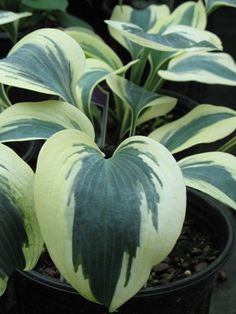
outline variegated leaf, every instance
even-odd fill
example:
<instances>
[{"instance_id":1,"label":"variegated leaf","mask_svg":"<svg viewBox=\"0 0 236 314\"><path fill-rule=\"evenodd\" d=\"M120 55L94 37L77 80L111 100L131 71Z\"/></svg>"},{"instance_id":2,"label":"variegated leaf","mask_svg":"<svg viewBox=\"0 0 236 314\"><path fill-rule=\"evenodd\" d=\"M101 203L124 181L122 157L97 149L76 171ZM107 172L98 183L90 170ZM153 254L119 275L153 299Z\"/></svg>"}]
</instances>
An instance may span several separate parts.
<instances>
[{"instance_id":1,"label":"variegated leaf","mask_svg":"<svg viewBox=\"0 0 236 314\"><path fill-rule=\"evenodd\" d=\"M207 12L209 14L211 13L222 6L236 7L236 1L234 0L205 0Z\"/></svg>"},{"instance_id":2,"label":"variegated leaf","mask_svg":"<svg viewBox=\"0 0 236 314\"><path fill-rule=\"evenodd\" d=\"M152 32L161 33L165 31L169 26L174 25L184 25L191 26L200 30L204 30L206 28L207 20L206 11L202 1L201 0L196 2L194 1L187 1L178 6L177 7L171 14L164 19L160 20L151 31Z\"/></svg>"},{"instance_id":3,"label":"variegated leaf","mask_svg":"<svg viewBox=\"0 0 236 314\"><path fill-rule=\"evenodd\" d=\"M85 68L85 56L80 46L68 35L62 31L55 29L41 29L33 32L23 38L13 47L8 56L0 61L0 82L8 85L33 90L39 92L58 95L70 104L77 105L76 100L75 91L78 80L84 72Z\"/></svg>"},{"instance_id":4,"label":"variegated leaf","mask_svg":"<svg viewBox=\"0 0 236 314\"><path fill-rule=\"evenodd\" d=\"M15 104L2 112L0 115L0 141L3 142L28 140L37 139L46 139L58 131L65 129L77 129L82 131L89 135L93 139L95 136L93 127L90 121L79 109L61 101L52 100L50 101L19 103Z\"/></svg>"},{"instance_id":5,"label":"variegated leaf","mask_svg":"<svg viewBox=\"0 0 236 314\"><path fill-rule=\"evenodd\" d=\"M8 11L0 10L0 22L1 28L9 37L14 44L17 40L18 32L18 28L19 20L26 17L31 16L31 13L29 12L25 12L17 13L10 11Z\"/></svg>"},{"instance_id":6,"label":"variegated leaf","mask_svg":"<svg viewBox=\"0 0 236 314\"><path fill-rule=\"evenodd\" d=\"M235 209L236 209L236 157L227 153L217 152L212 152L208 153L205 153L193 155L185 158L179 161L180 166L184 176L186 185L193 188L203 192L209 195Z\"/></svg>"},{"instance_id":7,"label":"variegated leaf","mask_svg":"<svg viewBox=\"0 0 236 314\"><path fill-rule=\"evenodd\" d=\"M103 39L92 31L88 30L84 28L68 28L64 30L64 31L78 43L81 47L86 56L86 57L101 60L105 62L114 70L121 68L123 65L122 61L120 59L116 53L103 41Z\"/></svg>"},{"instance_id":8,"label":"variegated leaf","mask_svg":"<svg viewBox=\"0 0 236 314\"><path fill-rule=\"evenodd\" d=\"M42 250L43 243L40 233L39 228L34 209L33 192L34 173L31 169L14 151L0 143L0 218L0 278L0 294L1 296L6 288L8 278L16 268L28 270L32 269L36 263Z\"/></svg>"},{"instance_id":9,"label":"variegated leaf","mask_svg":"<svg viewBox=\"0 0 236 314\"><path fill-rule=\"evenodd\" d=\"M156 23L164 18L170 14L170 11L167 5L151 5L146 8L142 10L138 10L131 7L127 5L119 6L117 4L114 8L110 19L115 21L126 22L135 24L140 27L147 32L156 25ZM122 46L128 50L133 58L134 59L138 57L140 53L142 47L130 41L117 30L109 26L109 31L112 37L118 41Z\"/></svg>"},{"instance_id":10,"label":"variegated leaf","mask_svg":"<svg viewBox=\"0 0 236 314\"><path fill-rule=\"evenodd\" d=\"M120 32L124 36L128 39L142 46L160 51L200 51L222 50L222 46L219 38L214 34L210 32L206 31L202 31L195 28L183 25L173 25L167 28L162 34L154 33L148 33L137 25L131 23L127 23L109 20L107 24Z\"/></svg>"},{"instance_id":11,"label":"variegated leaf","mask_svg":"<svg viewBox=\"0 0 236 314\"><path fill-rule=\"evenodd\" d=\"M236 111L225 107L209 105L199 105L183 117L175 121L160 127L148 135L150 137L161 143L169 149L173 153L181 151L197 144L213 142L222 138L223 138L233 132L236 128Z\"/></svg>"},{"instance_id":12,"label":"variegated leaf","mask_svg":"<svg viewBox=\"0 0 236 314\"><path fill-rule=\"evenodd\" d=\"M22 18L32 15L32 13L28 12L14 13L16 12L0 10L0 25L1 25L13 22Z\"/></svg>"},{"instance_id":13,"label":"variegated leaf","mask_svg":"<svg viewBox=\"0 0 236 314\"><path fill-rule=\"evenodd\" d=\"M170 62L166 71L162 70L158 71L158 74L163 78L167 80L176 81L195 81L208 84L222 84L227 85L236 86L236 66L235 62L232 57L228 54L224 53L206 53L190 54L184 54L174 59Z\"/></svg>"},{"instance_id":14,"label":"variegated leaf","mask_svg":"<svg viewBox=\"0 0 236 314\"><path fill-rule=\"evenodd\" d=\"M6 94L4 86L1 83L0 86L0 112L1 112L10 106L11 106L11 103Z\"/></svg>"},{"instance_id":15,"label":"variegated leaf","mask_svg":"<svg viewBox=\"0 0 236 314\"><path fill-rule=\"evenodd\" d=\"M137 60L132 61L126 65L114 71L108 64L101 60L95 59L87 59L87 65L85 73L81 77L78 82L76 91L77 93L77 100L80 108L86 115L92 119L91 106L91 102L92 94L96 86L100 83L111 73L117 73L121 74L126 72L131 66L137 62Z\"/></svg>"},{"instance_id":16,"label":"variegated leaf","mask_svg":"<svg viewBox=\"0 0 236 314\"><path fill-rule=\"evenodd\" d=\"M35 199L37 215L43 236L51 256L58 269L70 284L84 296L94 302L105 304L111 312L135 294L147 280L152 266L163 259L171 250L180 233L185 215L186 191L181 172L176 162L168 150L161 145L152 140L142 136L132 137L124 141L117 149L111 158L106 159L103 154L92 140L82 132L74 130L65 130L56 134L49 139L40 152L35 181Z\"/></svg>"},{"instance_id":17,"label":"variegated leaf","mask_svg":"<svg viewBox=\"0 0 236 314\"><path fill-rule=\"evenodd\" d=\"M116 95L122 99L127 109L123 123L121 133L127 131L127 127L131 125L131 134L134 135L136 126L141 123L153 118L164 115L173 109L176 104L176 99L172 97L164 96L149 91L125 79L118 76L113 75L109 75L106 80L108 85Z\"/></svg>"},{"instance_id":18,"label":"variegated leaf","mask_svg":"<svg viewBox=\"0 0 236 314\"><path fill-rule=\"evenodd\" d=\"M185 25L190 26L196 28L200 30L204 30L206 26L206 15L205 8L203 5L202 1L195 2L191 1L187 1L176 8L171 15L157 23L154 29L150 30L154 33L163 33L169 26L174 25ZM157 79L157 71L162 68L166 67L166 63L180 53L178 52L171 52L163 51L151 50L149 60L150 58L150 64L151 68L150 75L145 84L146 88L153 90L153 87L155 87Z\"/></svg>"}]
</instances>

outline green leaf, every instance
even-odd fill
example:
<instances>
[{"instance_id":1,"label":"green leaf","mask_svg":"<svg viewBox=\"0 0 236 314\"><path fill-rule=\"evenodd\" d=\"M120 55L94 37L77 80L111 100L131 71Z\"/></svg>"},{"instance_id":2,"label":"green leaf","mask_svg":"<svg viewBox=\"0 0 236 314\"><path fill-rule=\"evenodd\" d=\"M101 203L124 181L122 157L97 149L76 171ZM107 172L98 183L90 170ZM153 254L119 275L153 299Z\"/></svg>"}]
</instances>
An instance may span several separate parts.
<instances>
[{"instance_id":1,"label":"green leaf","mask_svg":"<svg viewBox=\"0 0 236 314\"><path fill-rule=\"evenodd\" d=\"M183 25L173 25L167 28L162 34L145 32L142 28L136 25L131 23L127 23L108 20L110 21L106 21L107 24L120 32L124 36L128 39L142 46L160 51L201 51L222 50L222 46L219 38L214 34L210 32L206 31L202 31L195 28Z\"/></svg>"},{"instance_id":2,"label":"green leaf","mask_svg":"<svg viewBox=\"0 0 236 314\"><path fill-rule=\"evenodd\" d=\"M33 32L23 38L15 45L6 58L0 60L0 82L4 84L49 94L58 95L70 104L77 105L76 98L76 87L78 80L84 72L85 68L85 57L83 52L79 45L69 36L62 31L55 29L48 29L44 28Z\"/></svg>"},{"instance_id":3,"label":"green leaf","mask_svg":"<svg viewBox=\"0 0 236 314\"><path fill-rule=\"evenodd\" d=\"M22 0L22 4L26 6L35 10L49 10L47 11L55 10L66 11L66 9L68 5L68 1L66 0L49 0L51 1L45 0L36 0L38 1L32 0Z\"/></svg>"},{"instance_id":4,"label":"green leaf","mask_svg":"<svg viewBox=\"0 0 236 314\"><path fill-rule=\"evenodd\" d=\"M130 126L131 130L131 134L134 135L136 126L141 123L153 118L164 115L173 109L176 104L176 99L171 97L165 96L160 95L149 91L121 77L110 74L106 79L107 83L112 90L117 96L121 98L130 114L126 113L125 116L127 116L123 123L121 133L125 132Z\"/></svg>"},{"instance_id":5,"label":"green leaf","mask_svg":"<svg viewBox=\"0 0 236 314\"><path fill-rule=\"evenodd\" d=\"M70 14L66 12L61 11L57 11L52 14L56 17L57 22L58 20L59 22L61 27L82 27L91 30L93 30L92 26L82 19L76 16Z\"/></svg>"},{"instance_id":6,"label":"green leaf","mask_svg":"<svg viewBox=\"0 0 236 314\"><path fill-rule=\"evenodd\" d=\"M222 6L227 6L235 8L236 7L236 3L235 0L205 0L207 12L209 14L211 13Z\"/></svg>"},{"instance_id":7,"label":"green leaf","mask_svg":"<svg viewBox=\"0 0 236 314\"><path fill-rule=\"evenodd\" d=\"M184 158L179 163L184 176L186 185L193 188L203 192L209 195L235 209L236 209L236 157L227 153L217 152L206 153L198 154Z\"/></svg>"},{"instance_id":8,"label":"green leaf","mask_svg":"<svg viewBox=\"0 0 236 314\"><path fill-rule=\"evenodd\" d=\"M23 270L29 270L34 267L42 250L43 243L40 233L39 228L34 209L33 192L34 173L28 165L12 150L0 143L0 218L0 269L0 294L1 296L6 288L7 281L9 277L16 268Z\"/></svg>"},{"instance_id":9,"label":"green leaf","mask_svg":"<svg viewBox=\"0 0 236 314\"><path fill-rule=\"evenodd\" d=\"M3 142L28 140L37 139L46 139L55 133L64 129L76 129L81 130L93 139L95 135L93 127L89 119L78 109L64 102L53 100L49 101L20 103L14 105L3 111L0 115L0 141Z\"/></svg>"},{"instance_id":10,"label":"green leaf","mask_svg":"<svg viewBox=\"0 0 236 314\"><path fill-rule=\"evenodd\" d=\"M209 143L224 138L236 129L236 111L225 107L209 105L202 104L204 105L199 105L183 117L161 127L149 134L150 137L161 143L169 149L173 153L175 153L201 143Z\"/></svg>"},{"instance_id":11,"label":"green leaf","mask_svg":"<svg viewBox=\"0 0 236 314\"><path fill-rule=\"evenodd\" d=\"M172 155L161 145L152 140L142 136L132 137L122 142L111 158L106 159L103 154L92 140L82 132L74 130L65 130L56 134L49 139L40 152L35 180L35 200L37 215L43 236L51 256L55 264L67 281L82 295L92 301L104 304L113 311L131 297L141 288L148 278L152 266L163 259L172 249L181 231L185 213L186 199L186 190L181 172Z\"/></svg>"},{"instance_id":12,"label":"green leaf","mask_svg":"<svg viewBox=\"0 0 236 314\"><path fill-rule=\"evenodd\" d=\"M190 54L183 54L180 56L175 58L170 62L167 71L161 70L157 73L163 78L167 80L176 81L195 81L208 84L222 84L227 85L236 86L236 66L235 62L232 57L228 54L224 53L206 53Z\"/></svg>"}]
</instances>

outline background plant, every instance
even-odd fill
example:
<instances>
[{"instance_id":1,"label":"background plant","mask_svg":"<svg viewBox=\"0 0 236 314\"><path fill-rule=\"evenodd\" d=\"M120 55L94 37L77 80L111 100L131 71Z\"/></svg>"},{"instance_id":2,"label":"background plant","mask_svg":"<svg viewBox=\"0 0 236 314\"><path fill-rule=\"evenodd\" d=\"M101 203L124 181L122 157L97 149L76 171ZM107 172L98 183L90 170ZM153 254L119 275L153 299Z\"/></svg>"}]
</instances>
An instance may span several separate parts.
<instances>
[{"instance_id":1,"label":"background plant","mask_svg":"<svg viewBox=\"0 0 236 314\"><path fill-rule=\"evenodd\" d=\"M41 0L34 1L30 0L0 0L0 22L2 30L7 33L13 43L17 42L19 35L19 31L24 33L28 33L38 28L45 27L54 27L81 26L91 28L88 24L81 19L72 15L67 12L67 10L69 3L67 0L60 0L56 1L52 0L49 1Z\"/></svg>"}]
</instances>

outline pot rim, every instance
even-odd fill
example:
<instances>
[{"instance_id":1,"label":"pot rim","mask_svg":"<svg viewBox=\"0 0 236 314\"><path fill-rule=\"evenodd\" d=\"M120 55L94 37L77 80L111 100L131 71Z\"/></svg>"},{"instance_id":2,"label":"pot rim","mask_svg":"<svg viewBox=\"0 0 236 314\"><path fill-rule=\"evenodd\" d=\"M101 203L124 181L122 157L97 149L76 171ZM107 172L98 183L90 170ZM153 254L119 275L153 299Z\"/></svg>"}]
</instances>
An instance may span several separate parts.
<instances>
[{"instance_id":1,"label":"pot rim","mask_svg":"<svg viewBox=\"0 0 236 314\"><path fill-rule=\"evenodd\" d=\"M213 209L215 210L214 216L220 217L221 221L224 222L225 228L227 231L227 238L225 246L215 260L210 263L207 267L189 277L178 280L174 282L168 284L150 287L143 288L133 297L149 297L155 295L161 295L166 294L185 289L202 282L206 281L212 277L225 263L228 260L233 243L233 228L230 220L228 215L221 209L221 203L216 203L205 197L203 193L190 189L189 190L192 194L199 197ZM25 277L36 282L40 282L41 285L53 287L56 290L64 291L68 293L75 294L79 294L71 285L65 282L61 282L60 280L41 274L34 270L28 271L17 270L16 271Z\"/></svg>"}]
</instances>

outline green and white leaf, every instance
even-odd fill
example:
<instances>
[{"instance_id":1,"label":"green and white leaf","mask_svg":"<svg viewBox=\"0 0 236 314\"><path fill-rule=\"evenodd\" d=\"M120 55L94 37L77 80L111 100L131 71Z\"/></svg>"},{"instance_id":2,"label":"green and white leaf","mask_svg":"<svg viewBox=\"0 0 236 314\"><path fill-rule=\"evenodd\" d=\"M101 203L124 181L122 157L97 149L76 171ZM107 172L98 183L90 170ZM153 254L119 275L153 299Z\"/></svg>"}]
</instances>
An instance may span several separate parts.
<instances>
[{"instance_id":1,"label":"green and white leaf","mask_svg":"<svg viewBox=\"0 0 236 314\"><path fill-rule=\"evenodd\" d=\"M187 1L178 6L177 7L171 14L157 23L156 24L154 28L150 30L150 32L155 33L163 33L169 26L174 25L182 25L191 26L195 28L200 30L204 30L206 27L207 21L207 17L205 7L202 1L201 0L196 2L194 1Z\"/></svg>"},{"instance_id":2,"label":"green and white leaf","mask_svg":"<svg viewBox=\"0 0 236 314\"><path fill-rule=\"evenodd\" d=\"M209 14L211 13L222 6L227 6L235 8L236 6L236 1L234 0L205 0L207 12Z\"/></svg>"},{"instance_id":3,"label":"green and white leaf","mask_svg":"<svg viewBox=\"0 0 236 314\"><path fill-rule=\"evenodd\" d=\"M163 96L149 91L121 77L110 74L106 79L106 81L109 86L116 95L121 98L123 102L126 107L126 113L124 114L124 118L121 133L125 133L131 124L131 134L133 134L137 125L142 123L150 119L167 114L169 112L174 108L177 102L175 98L167 96Z\"/></svg>"},{"instance_id":4,"label":"green and white leaf","mask_svg":"<svg viewBox=\"0 0 236 314\"><path fill-rule=\"evenodd\" d=\"M170 152L161 145L150 139L141 136L131 137L123 142L117 149L111 158L106 159L95 143L82 132L74 130L65 130L56 134L49 139L40 152L35 180L35 200L37 216L46 245L55 264L65 278L81 295L94 302L105 304L112 312L136 293L141 288L148 278L152 266L164 259L173 247L180 233L184 219L186 202L186 189L180 169Z\"/></svg>"},{"instance_id":5,"label":"green and white leaf","mask_svg":"<svg viewBox=\"0 0 236 314\"><path fill-rule=\"evenodd\" d=\"M91 106L91 100L93 92L96 86L105 79L106 76L114 70L108 65L108 64L101 60L95 59L88 59L87 61L87 65L85 73L83 74L78 82L77 87L77 96L79 107L86 115L92 119Z\"/></svg>"},{"instance_id":6,"label":"green and white leaf","mask_svg":"<svg viewBox=\"0 0 236 314\"><path fill-rule=\"evenodd\" d=\"M235 209L236 209L236 157L232 155L227 153L217 152L206 153L198 154L191 156L185 158L179 161L180 166L184 176L186 185L193 188L203 192L209 195Z\"/></svg>"},{"instance_id":7,"label":"green and white leaf","mask_svg":"<svg viewBox=\"0 0 236 314\"><path fill-rule=\"evenodd\" d=\"M220 39L214 34L210 32L206 31L202 31L197 29L193 27L182 25L173 25L167 28L162 34L145 32L142 28L136 25L131 23L127 23L108 20L110 21L106 21L107 24L120 32L124 36L128 39L144 47L155 49L159 51L187 51L191 52L197 51L201 51L222 50L222 45Z\"/></svg>"},{"instance_id":8,"label":"green and white leaf","mask_svg":"<svg viewBox=\"0 0 236 314\"><path fill-rule=\"evenodd\" d=\"M232 57L228 54L224 53L218 53L210 52L212 53L203 52L205 53L191 54L184 54L180 56L173 59L169 64L167 70L161 70L157 73L163 78L167 80L176 81L195 81L208 84L222 84L227 85L236 86L236 66L235 62Z\"/></svg>"},{"instance_id":9,"label":"green and white leaf","mask_svg":"<svg viewBox=\"0 0 236 314\"><path fill-rule=\"evenodd\" d=\"M13 22L25 17L31 16L33 14L30 12L25 12L17 13L10 11L8 11L0 10L0 25L1 25Z\"/></svg>"},{"instance_id":10,"label":"green and white leaf","mask_svg":"<svg viewBox=\"0 0 236 314\"><path fill-rule=\"evenodd\" d=\"M67 103L60 101L53 100L49 101L17 103L5 110L0 115L0 142L20 141L24 140L47 139L55 133L64 129L76 129L84 132L93 139L95 138L93 126L90 121L79 109L72 106Z\"/></svg>"},{"instance_id":11,"label":"green and white leaf","mask_svg":"<svg viewBox=\"0 0 236 314\"><path fill-rule=\"evenodd\" d=\"M123 65L122 61L120 59L116 53L105 43L101 37L97 35L92 31L87 30L84 28L69 28L64 30L67 34L73 38L81 47L87 58L92 58L101 60L107 63L111 68L115 70L122 67Z\"/></svg>"},{"instance_id":12,"label":"green and white leaf","mask_svg":"<svg viewBox=\"0 0 236 314\"><path fill-rule=\"evenodd\" d=\"M165 19L160 21L160 23L157 23L155 29L151 30L152 33L163 33L166 29L168 27L172 25L183 25L190 26L196 28L200 30L204 30L206 25L206 14L204 5L201 1L195 2L191 1L187 1L176 8L172 14ZM166 70L167 62L179 54L180 52L159 51L155 50L151 50L149 58L150 60L150 75L147 80L145 84L147 88L152 90L156 86L157 78L157 71L163 68Z\"/></svg>"},{"instance_id":13,"label":"green and white leaf","mask_svg":"<svg viewBox=\"0 0 236 314\"><path fill-rule=\"evenodd\" d=\"M91 106L91 102L92 94L96 86L100 83L111 73L123 74L134 64L139 60L134 60L118 69L114 71L108 64L101 60L95 59L87 59L87 65L85 73L81 77L78 82L76 91L77 93L77 103L79 104L79 108L92 120Z\"/></svg>"},{"instance_id":14,"label":"green and white leaf","mask_svg":"<svg viewBox=\"0 0 236 314\"><path fill-rule=\"evenodd\" d=\"M1 83L0 86L0 112L1 112L7 108L12 105L5 91L5 89L3 85Z\"/></svg>"},{"instance_id":15,"label":"green and white leaf","mask_svg":"<svg viewBox=\"0 0 236 314\"><path fill-rule=\"evenodd\" d=\"M8 278L16 268L23 270L29 270L34 267L42 250L43 243L40 232L34 209L33 192L34 173L31 169L14 151L0 143L0 218L0 269L0 294L1 296L6 288Z\"/></svg>"},{"instance_id":16,"label":"green and white leaf","mask_svg":"<svg viewBox=\"0 0 236 314\"><path fill-rule=\"evenodd\" d=\"M184 116L155 130L149 134L149 137L161 143L169 149L173 154L193 146L202 143L208 143L216 141L225 137L235 131L236 127L236 111L225 107L204 104L196 106L194 109Z\"/></svg>"},{"instance_id":17,"label":"green and white leaf","mask_svg":"<svg viewBox=\"0 0 236 314\"><path fill-rule=\"evenodd\" d=\"M85 56L80 46L68 35L62 31L55 29L45 28L33 32L21 39L11 50L7 57L0 61L0 82L4 84L49 94L58 95L70 104L76 105L75 91L78 80L84 72L85 68Z\"/></svg>"},{"instance_id":18,"label":"green and white leaf","mask_svg":"<svg viewBox=\"0 0 236 314\"><path fill-rule=\"evenodd\" d=\"M29 12L25 12L17 13L10 11L0 10L0 25L2 30L8 35L12 42L13 43L15 43L17 41L18 31L18 27L20 19L31 16L32 14Z\"/></svg>"},{"instance_id":19,"label":"green and white leaf","mask_svg":"<svg viewBox=\"0 0 236 314\"><path fill-rule=\"evenodd\" d=\"M140 27L147 32L156 25L157 21L158 22L170 14L170 11L167 5L151 5L144 9L140 10L135 9L128 5L118 6L117 4L114 8L110 19L114 21L124 22L128 23L132 23ZM114 28L109 26L108 28L110 33L112 37L116 40L125 48L129 51L133 59L138 58L142 47L130 41L118 31Z\"/></svg>"}]
</instances>

